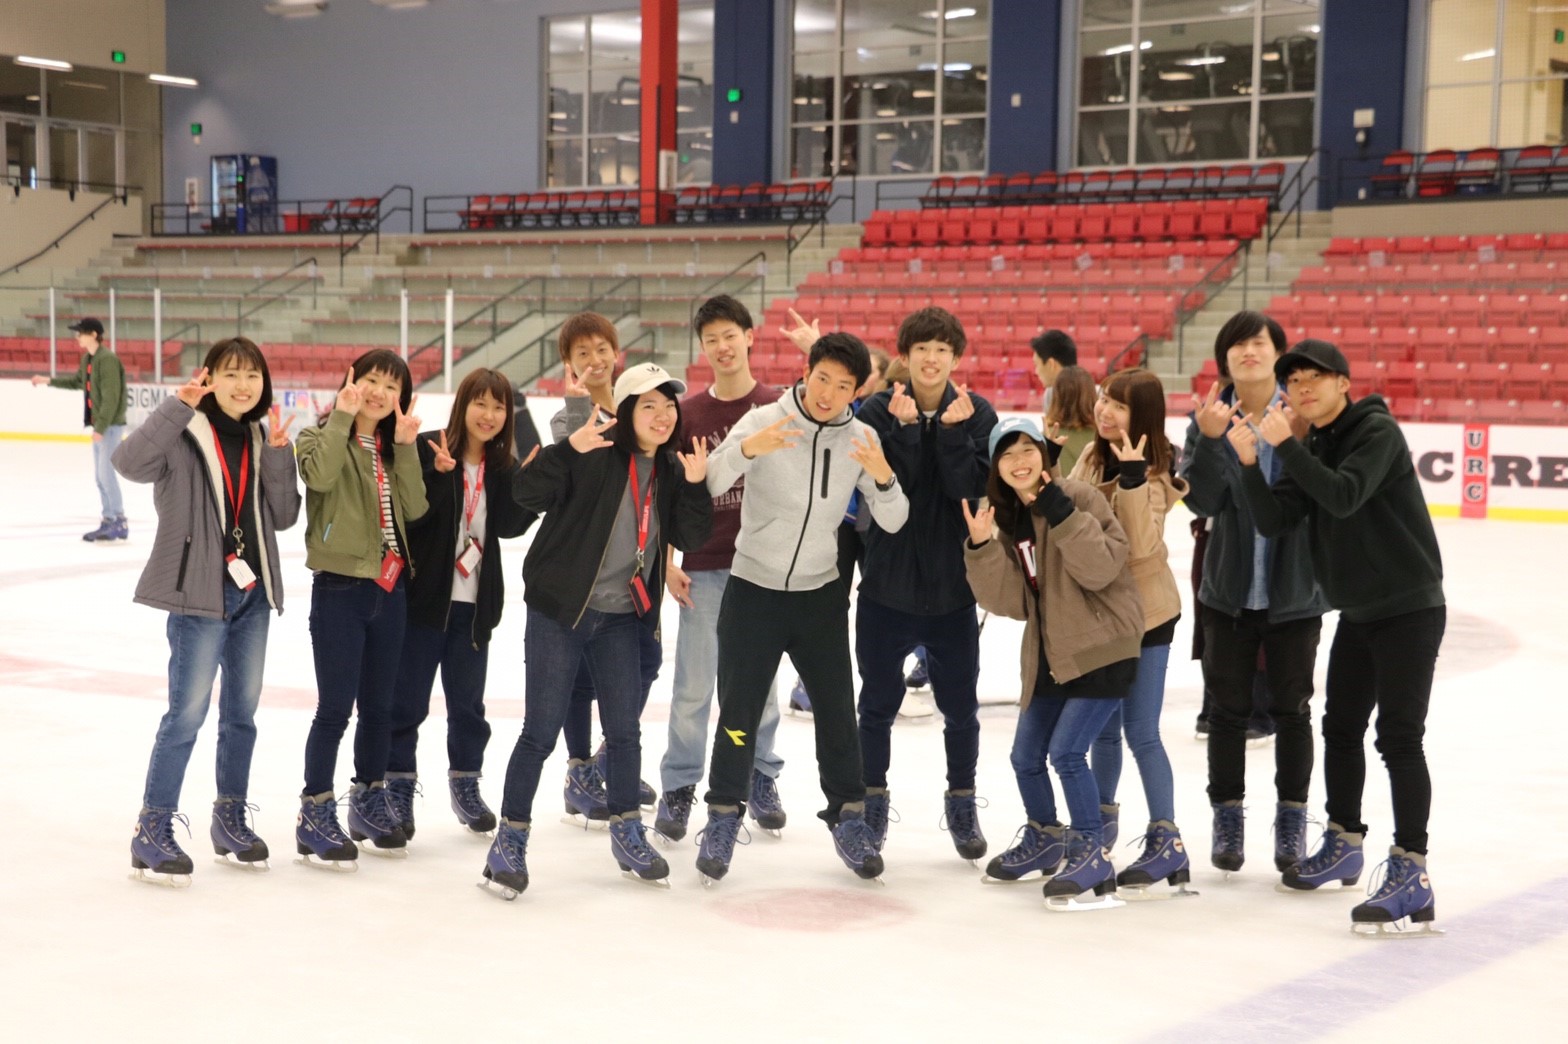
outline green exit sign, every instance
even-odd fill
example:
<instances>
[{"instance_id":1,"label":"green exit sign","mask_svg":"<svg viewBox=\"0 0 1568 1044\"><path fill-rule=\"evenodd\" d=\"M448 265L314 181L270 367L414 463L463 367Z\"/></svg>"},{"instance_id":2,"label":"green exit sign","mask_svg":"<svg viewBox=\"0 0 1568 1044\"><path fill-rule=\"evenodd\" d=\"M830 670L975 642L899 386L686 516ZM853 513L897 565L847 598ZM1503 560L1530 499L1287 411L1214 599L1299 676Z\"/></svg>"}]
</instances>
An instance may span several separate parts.
<instances>
[{"instance_id":1,"label":"green exit sign","mask_svg":"<svg viewBox=\"0 0 1568 1044\"><path fill-rule=\"evenodd\" d=\"M728 103L739 103L742 99L742 91L738 88L729 88L726 95Z\"/></svg>"},{"instance_id":2,"label":"green exit sign","mask_svg":"<svg viewBox=\"0 0 1568 1044\"><path fill-rule=\"evenodd\" d=\"M113 64L124 64L126 61L126 53L121 50L113 50L111 53L111 59Z\"/></svg>"},{"instance_id":3,"label":"green exit sign","mask_svg":"<svg viewBox=\"0 0 1568 1044\"><path fill-rule=\"evenodd\" d=\"M192 123L190 126L190 133L194 136L200 136L202 133L202 123Z\"/></svg>"},{"instance_id":4,"label":"green exit sign","mask_svg":"<svg viewBox=\"0 0 1568 1044\"><path fill-rule=\"evenodd\" d=\"M1554 33L1554 43L1559 44L1563 44L1565 41L1565 31L1562 29L1556 29Z\"/></svg>"}]
</instances>

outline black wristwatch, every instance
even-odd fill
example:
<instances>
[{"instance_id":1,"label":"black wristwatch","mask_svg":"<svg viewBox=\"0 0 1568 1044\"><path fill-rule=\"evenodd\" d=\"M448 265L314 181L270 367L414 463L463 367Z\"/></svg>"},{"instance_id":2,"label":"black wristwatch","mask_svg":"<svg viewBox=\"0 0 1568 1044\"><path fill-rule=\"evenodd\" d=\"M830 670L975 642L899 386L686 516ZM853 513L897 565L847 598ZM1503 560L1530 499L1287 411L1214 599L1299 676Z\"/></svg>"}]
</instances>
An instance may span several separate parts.
<instances>
[{"instance_id":1,"label":"black wristwatch","mask_svg":"<svg viewBox=\"0 0 1568 1044\"><path fill-rule=\"evenodd\" d=\"M880 492L886 492L892 490L897 481L896 474L893 474L885 484L880 482L875 483L875 488Z\"/></svg>"}]
</instances>

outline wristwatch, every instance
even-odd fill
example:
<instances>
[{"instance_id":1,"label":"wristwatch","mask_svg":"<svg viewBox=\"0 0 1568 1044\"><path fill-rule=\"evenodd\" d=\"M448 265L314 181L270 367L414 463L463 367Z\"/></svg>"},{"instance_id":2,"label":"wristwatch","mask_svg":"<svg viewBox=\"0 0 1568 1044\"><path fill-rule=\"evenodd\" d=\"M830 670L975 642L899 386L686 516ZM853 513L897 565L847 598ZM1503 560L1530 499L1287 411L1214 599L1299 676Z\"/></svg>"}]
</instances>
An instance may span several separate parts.
<instances>
[{"instance_id":1,"label":"wristwatch","mask_svg":"<svg viewBox=\"0 0 1568 1044\"><path fill-rule=\"evenodd\" d=\"M886 492L891 490L897 483L896 474L893 474L885 484L880 482L875 483L875 488L880 492Z\"/></svg>"}]
</instances>

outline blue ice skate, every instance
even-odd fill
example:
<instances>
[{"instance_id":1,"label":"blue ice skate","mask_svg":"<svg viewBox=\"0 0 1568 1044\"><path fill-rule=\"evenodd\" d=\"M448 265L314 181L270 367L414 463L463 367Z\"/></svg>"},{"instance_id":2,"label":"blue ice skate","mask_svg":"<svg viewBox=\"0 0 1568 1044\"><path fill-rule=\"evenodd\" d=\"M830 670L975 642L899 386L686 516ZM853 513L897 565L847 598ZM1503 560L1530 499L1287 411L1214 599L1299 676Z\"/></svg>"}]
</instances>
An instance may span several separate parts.
<instances>
[{"instance_id":1,"label":"blue ice skate","mask_svg":"<svg viewBox=\"0 0 1568 1044\"><path fill-rule=\"evenodd\" d=\"M710 887L726 876L736 843L749 844L749 831L745 840L741 840L738 835L743 828L739 807L733 806L722 808L710 805L707 824L698 834L699 851L696 863L705 887Z\"/></svg>"},{"instance_id":2,"label":"blue ice skate","mask_svg":"<svg viewBox=\"0 0 1568 1044\"><path fill-rule=\"evenodd\" d=\"M1426 868L1426 856L1396 847L1390 849L1389 859L1378 869L1384 877L1369 899L1352 910L1352 929L1357 935L1415 937L1439 935L1444 934L1435 925L1435 896Z\"/></svg>"},{"instance_id":3,"label":"blue ice skate","mask_svg":"<svg viewBox=\"0 0 1568 1044\"><path fill-rule=\"evenodd\" d=\"M420 792L416 773L398 773L388 772L385 779L387 799L390 805L393 818L404 836L405 840L411 840L415 832L413 805L415 794Z\"/></svg>"},{"instance_id":4,"label":"blue ice skate","mask_svg":"<svg viewBox=\"0 0 1568 1044\"><path fill-rule=\"evenodd\" d=\"M1190 879L1190 863L1183 843L1175 824L1163 820L1150 823L1143 840L1144 846L1142 855L1118 875L1116 881L1118 888L1127 889L1127 898L1135 900L1158 899L1198 895L1186 887ZM1169 890L1159 890L1152 887L1160 880L1171 886Z\"/></svg>"},{"instance_id":5,"label":"blue ice skate","mask_svg":"<svg viewBox=\"0 0 1568 1044\"><path fill-rule=\"evenodd\" d=\"M568 764L564 793L564 802L567 822L587 828L604 829L608 826L609 815L604 785L591 760L571 759Z\"/></svg>"},{"instance_id":6,"label":"blue ice skate","mask_svg":"<svg viewBox=\"0 0 1568 1044\"><path fill-rule=\"evenodd\" d=\"M612 816L609 822L609 830L612 853L619 867L627 876L652 884L668 887L669 866L666 860L656 853L648 842L645 828L639 816L633 814L628 816Z\"/></svg>"},{"instance_id":7,"label":"blue ice skate","mask_svg":"<svg viewBox=\"0 0 1568 1044\"><path fill-rule=\"evenodd\" d=\"M864 803L864 818L871 831L875 848L879 853L885 845L890 821L898 821L897 812L890 807L890 796L887 788L879 787L868 787Z\"/></svg>"},{"instance_id":8,"label":"blue ice skate","mask_svg":"<svg viewBox=\"0 0 1568 1044\"><path fill-rule=\"evenodd\" d=\"M347 822L350 838L356 842L369 841L368 852L393 858L406 858L407 840L397 822L396 814L390 802L384 780L369 784L356 782L350 791Z\"/></svg>"},{"instance_id":9,"label":"blue ice skate","mask_svg":"<svg viewBox=\"0 0 1568 1044\"><path fill-rule=\"evenodd\" d=\"M1047 909L1060 912L1073 912L1109 908L1124 905L1115 895L1117 886L1112 865L1105 857L1098 832L1070 830L1068 834L1068 850L1065 865L1042 887ZM1090 891L1096 897L1092 901L1080 898Z\"/></svg>"},{"instance_id":10,"label":"blue ice skate","mask_svg":"<svg viewBox=\"0 0 1568 1044\"><path fill-rule=\"evenodd\" d=\"M254 832L246 821L246 810L257 808L241 799L220 799L214 802L210 837L219 862L242 869L263 871L268 869L269 848Z\"/></svg>"},{"instance_id":11,"label":"blue ice skate","mask_svg":"<svg viewBox=\"0 0 1568 1044\"><path fill-rule=\"evenodd\" d=\"M686 835L691 811L695 798L695 785L688 785L665 793L660 800L655 820L655 830L657 834L671 841L679 841Z\"/></svg>"},{"instance_id":12,"label":"blue ice skate","mask_svg":"<svg viewBox=\"0 0 1568 1044\"><path fill-rule=\"evenodd\" d=\"M639 780L638 801L644 811L654 811L659 796L652 786L645 781ZM601 743L593 760L593 768L602 786L607 787L608 771L608 758L605 746Z\"/></svg>"},{"instance_id":13,"label":"blue ice skate","mask_svg":"<svg viewBox=\"0 0 1568 1044\"><path fill-rule=\"evenodd\" d=\"M1047 875L1053 874L1066 856L1065 830L1060 824L1043 825L1030 821L1018 832L1011 847L990 861L983 881L1010 883L1036 873Z\"/></svg>"},{"instance_id":14,"label":"blue ice skate","mask_svg":"<svg viewBox=\"0 0 1568 1044\"><path fill-rule=\"evenodd\" d=\"M189 829L188 818L176 812L143 809L139 814L131 845L132 879L172 887L181 888L190 886L193 863L174 838L173 823L177 819Z\"/></svg>"},{"instance_id":15,"label":"blue ice skate","mask_svg":"<svg viewBox=\"0 0 1568 1044\"><path fill-rule=\"evenodd\" d=\"M1359 833L1348 833L1337 823L1329 822L1316 851L1297 864L1283 871L1281 884L1275 888L1282 892L1333 890L1333 885L1348 889L1358 882L1364 866L1362 847L1363 835Z\"/></svg>"},{"instance_id":16,"label":"blue ice skate","mask_svg":"<svg viewBox=\"0 0 1568 1044\"><path fill-rule=\"evenodd\" d=\"M506 901L514 900L527 888L529 880L526 862L526 852L530 831L529 823L503 820L497 825L495 838L489 850L479 886Z\"/></svg>"},{"instance_id":17,"label":"blue ice skate","mask_svg":"<svg viewBox=\"0 0 1568 1044\"><path fill-rule=\"evenodd\" d=\"M304 865L342 872L357 871L358 848L345 834L338 820L336 797L331 791L316 795L302 795L296 830L296 848Z\"/></svg>"},{"instance_id":18,"label":"blue ice skate","mask_svg":"<svg viewBox=\"0 0 1568 1044\"><path fill-rule=\"evenodd\" d=\"M1213 813L1211 865L1227 873L1238 871L1244 863L1244 809L1239 801L1222 803L1212 806Z\"/></svg>"},{"instance_id":19,"label":"blue ice skate","mask_svg":"<svg viewBox=\"0 0 1568 1044\"><path fill-rule=\"evenodd\" d=\"M950 790L944 793L944 813L941 826L948 831L959 857L975 862L987 852L987 843L978 822L976 797L973 790L954 791Z\"/></svg>"},{"instance_id":20,"label":"blue ice skate","mask_svg":"<svg viewBox=\"0 0 1568 1044\"><path fill-rule=\"evenodd\" d=\"M863 880L878 880L884 870L884 862L878 851L873 830L864 817L863 810L846 808L839 811L837 823L831 826L835 849L844 864Z\"/></svg>"},{"instance_id":21,"label":"blue ice skate","mask_svg":"<svg viewBox=\"0 0 1568 1044\"><path fill-rule=\"evenodd\" d=\"M485 835L496 829L496 816L484 801L479 789L480 773L451 771L449 777L450 805L459 822L470 831L477 834Z\"/></svg>"},{"instance_id":22,"label":"blue ice skate","mask_svg":"<svg viewBox=\"0 0 1568 1044\"><path fill-rule=\"evenodd\" d=\"M749 816L764 831L778 838L787 821L775 780L754 768L752 779L750 800L747 806Z\"/></svg>"},{"instance_id":23,"label":"blue ice skate","mask_svg":"<svg viewBox=\"0 0 1568 1044\"><path fill-rule=\"evenodd\" d=\"M1274 859L1277 870L1282 872L1301 861L1306 856L1306 829L1308 818L1306 804L1296 802L1279 802L1277 807L1274 825Z\"/></svg>"}]
</instances>

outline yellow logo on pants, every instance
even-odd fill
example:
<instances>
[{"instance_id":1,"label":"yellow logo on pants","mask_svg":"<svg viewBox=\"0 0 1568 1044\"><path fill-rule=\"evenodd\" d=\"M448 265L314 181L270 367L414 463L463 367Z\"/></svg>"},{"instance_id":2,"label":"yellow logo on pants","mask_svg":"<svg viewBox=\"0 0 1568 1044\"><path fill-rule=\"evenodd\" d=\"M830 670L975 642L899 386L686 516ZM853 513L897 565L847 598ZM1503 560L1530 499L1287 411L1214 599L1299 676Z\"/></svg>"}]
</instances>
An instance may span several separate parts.
<instances>
[{"instance_id":1,"label":"yellow logo on pants","mask_svg":"<svg viewBox=\"0 0 1568 1044\"><path fill-rule=\"evenodd\" d=\"M738 747L745 746L746 731L742 730L726 729L724 731L729 737L734 745Z\"/></svg>"}]
</instances>

